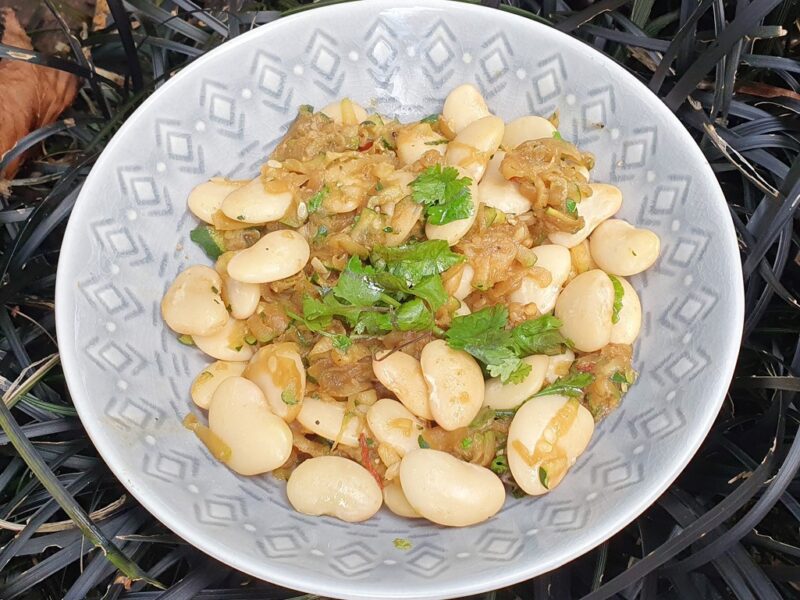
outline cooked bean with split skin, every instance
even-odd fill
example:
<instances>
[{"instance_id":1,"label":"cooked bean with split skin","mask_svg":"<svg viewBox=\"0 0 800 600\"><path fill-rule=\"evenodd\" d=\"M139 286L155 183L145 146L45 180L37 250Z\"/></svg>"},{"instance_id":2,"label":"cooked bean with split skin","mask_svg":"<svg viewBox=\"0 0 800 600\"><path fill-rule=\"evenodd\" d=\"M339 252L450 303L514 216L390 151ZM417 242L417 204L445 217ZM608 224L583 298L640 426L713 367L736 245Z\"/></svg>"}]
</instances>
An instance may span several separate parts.
<instances>
[{"instance_id":1,"label":"cooked bean with split skin","mask_svg":"<svg viewBox=\"0 0 800 600\"><path fill-rule=\"evenodd\" d=\"M561 484L589 444L596 423L615 409L638 377L632 366L633 345L640 332L643 312L636 276L656 263L661 248L658 235L614 217L623 204L622 192L613 185L589 181L595 158L561 137L556 116L526 115L507 122L494 114L476 87L466 83L452 90L438 114L408 123L371 112L347 97L318 110L305 106L259 171L242 180L215 178L198 184L187 197L188 209L201 221L189 236L214 262L214 267L195 263L178 274L161 302L162 318L180 342L211 358L191 384L190 398L209 418L189 414L183 422L215 458L240 475L272 475L287 482L288 501L298 512L356 522L371 518L383 505L398 518L423 518L443 526L466 527L492 518L507 500L506 490L538 497Z\"/></svg>"}]
</instances>

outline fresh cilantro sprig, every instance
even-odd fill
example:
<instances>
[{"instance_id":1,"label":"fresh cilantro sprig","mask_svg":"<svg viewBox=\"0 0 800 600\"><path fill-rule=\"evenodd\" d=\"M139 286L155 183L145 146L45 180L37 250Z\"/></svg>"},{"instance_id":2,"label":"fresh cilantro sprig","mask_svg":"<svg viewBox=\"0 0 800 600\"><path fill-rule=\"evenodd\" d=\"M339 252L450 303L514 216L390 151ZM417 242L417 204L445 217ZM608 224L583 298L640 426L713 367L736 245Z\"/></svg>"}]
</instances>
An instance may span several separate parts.
<instances>
[{"instance_id":1,"label":"fresh cilantro sprig","mask_svg":"<svg viewBox=\"0 0 800 600\"><path fill-rule=\"evenodd\" d=\"M468 218L473 214L474 208L470 189L471 179L467 177L460 177L458 171L453 167L443 167L438 164L425 169L410 185L414 202L425 205L427 221L434 225L443 225L454 221Z\"/></svg>"},{"instance_id":2,"label":"fresh cilantro sprig","mask_svg":"<svg viewBox=\"0 0 800 600\"><path fill-rule=\"evenodd\" d=\"M612 323L615 324L619 321L620 317L619 316L623 306L624 288L618 278L612 275L608 275L609 278L613 286L614 294L614 298L612 310Z\"/></svg>"},{"instance_id":3,"label":"fresh cilantro sprig","mask_svg":"<svg viewBox=\"0 0 800 600\"><path fill-rule=\"evenodd\" d=\"M465 260L463 255L453 252L445 240L430 240L422 242L393 247L377 246L371 252L370 259L373 265L384 267L388 272L398 276L404 278L409 285L415 285L427 276L440 274Z\"/></svg>"},{"instance_id":4,"label":"fresh cilantro sprig","mask_svg":"<svg viewBox=\"0 0 800 600\"><path fill-rule=\"evenodd\" d=\"M532 398L540 397L550 395L562 395L570 397L579 397L584 393L584 389L595 381L595 376L590 373L571 373L560 378L531 397Z\"/></svg>"},{"instance_id":5,"label":"fresh cilantro sprig","mask_svg":"<svg viewBox=\"0 0 800 600\"><path fill-rule=\"evenodd\" d=\"M508 308L496 304L471 314L453 318L450 329L444 334L448 344L452 348L466 351L485 365L488 372L491 376L500 378L502 383L520 383L531 372L531 366L521 359L527 355L541 353L554 354L561 351L567 342L558 331L562 322L551 316L545 316L535 320L527 321L511 329L505 329L508 322Z\"/></svg>"}]
</instances>

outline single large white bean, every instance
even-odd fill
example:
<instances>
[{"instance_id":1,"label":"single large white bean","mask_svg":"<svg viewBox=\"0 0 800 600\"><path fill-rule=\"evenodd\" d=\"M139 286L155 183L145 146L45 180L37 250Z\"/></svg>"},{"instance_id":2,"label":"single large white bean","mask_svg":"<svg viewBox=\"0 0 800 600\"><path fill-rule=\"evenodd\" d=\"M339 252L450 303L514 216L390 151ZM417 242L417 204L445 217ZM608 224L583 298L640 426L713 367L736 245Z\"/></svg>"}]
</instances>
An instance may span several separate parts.
<instances>
[{"instance_id":1,"label":"single large white bean","mask_svg":"<svg viewBox=\"0 0 800 600\"><path fill-rule=\"evenodd\" d=\"M523 362L531 366L531 370L524 380L517 384L503 384L499 377L490 378L485 382L484 405L497 410L507 410L514 409L531 396L539 391L542 387L549 363L549 357L545 355L534 355L523 358Z\"/></svg>"},{"instance_id":2,"label":"single large white bean","mask_svg":"<svg viewBox=\"0 0 800 600\"><path fill-rule=\"evenodd\" d=\"M578 275L565 287L558 298L555 308L555 316L562 321L561 334L572 341L576 349L585 352L592 352L600 349L610 342L614 296L613 284L607 274L601 270L595 269Z\"/></svg>"},{"instance_id":3,"label":"single large white bean","mask_svg":"<svg viewBox=\"0 0 800 600\"><path fill-rule=\"evenodd\" d=\"M232 451L226 463L231 469L243 475L255 475L265 473L277 468L286 462L291 452L293 444L292 432L284 421L271 412L261 392L255 384L241 377L231 377L224 380L215 391L209 407L209 427Z\"/></svg>"},{"instance_id":4,"label":"single large white bean","mask_svg":"<svg viewBox=\"0 0 800 600\"><path fill-rule=\"evenodd\" d=\"M589 239L590 249L592 257L600 268L611 274L625 276L631 276L642 272L654 264L658 257L660 250L660 240L657 234L650 230L642 228L637 228L623 220L611 219L600 224L594 231Z\"/></svg>"},{"instance_id":5,"label":"single large white bean","mask_svg":"<svg viewBox=\"0 0 800 600\"><path fill-rule=\"evenodd\" d=\"M246 223L259 224L276 221L282 218L291 204L293 197L291 191L275 182L264 182L260 176L255 178L247 184L236 189L224 198L221 207L222 212L229 218ZM273 184L276 190L270 189Z\"/></svg>"},{"instance_id":6,"label":"single large white bean","mask_svg":"<svg viewBox=\"0 0 800 600\"><path fill-rule=\"evenodd\" d=\"M427 420L433 419L428 400L428 391L419 361L410 355L398 350L390 353L387 351L377 357L372 363L373 372L378 380L397 397L404 406L415 415Z\"/></svg>"},{"instance_id":7,"label":"single large white bean","mask_svg":"<svg viewBox=\"0 0 800 600\"><path fill-rule=\"evenodd\" d=\"M426 123L418 123L399 130L396 139L397 155L403 165L410 165L418 160L428 151L433 150L444 156L447 145L447 139L434 132L430 124Z\"/></svg>"},{"instance_id":8,"label":"single large white bean","mask_svg":"<svg viewBox=\"0 0 800 600\"><path fill-rule=\"evenodd\" d=\"M505 152L498 150L488 163L485 173L478 186L478 190L480 202L508 214L518 215L531 210L530 200L520 193L518 184L504 178L500 170L500 166L505 156Z\"/></svg>"},{"instance_id":9,"label":"single large white bean","mask_svg":"<svg viewBox=\"0 0 800 600\"><path fill-rule=\"evenodd\" d=\"M247 363L241 362L216 361L205 368L194 380L191 387L190 392L192 399L197 406L204 409L208 409L213 395L216 390L225 379L235 376L241 376L245 369Z\"/></svg>"},{"instance_id":10,"label":"single large white bean","mask_svg":"<svg viewBox=\"0 0 800 600\"><path fill-rule=\"evenodd\" d=\"M363 429L362 420L356 416L348 415L346 425L342 428L346 413L346 402L328 401L310 395L304 399L300 410L296 417L298 422L306 429L329 440L334 441L339 437L339 444L354 447L359 446L359 436Z\"/></svg>"},{"instance_id":11,"label":"single large white bean","mask_svg":"<svg viewBox=\"0 0 800 600\"><path fill-rule=\"evenodd\" d=\"M487 116L473 122L462 130L448 145L445 157L446 163L451 166L456 166L463 170L476 183L480 181L486 169L489 159L498 148L503 135L504 125L502 119L494 116Z\"/></svg>"},{"instance_id":12,"label":"single large white bean","mask_svg":"<svg viewBox=\"0 0 800 600\"><path fill-rule=\"evenodd\" d=\"M622 202L622 195L620 189L609 184L592 183L588 185L593 189L592 195L583 199L577 203L577 211L579 216L584 217L585 225L577 233L554 232L549 234L550 242L571 248L579 244L590 235L598 225L615 214L620 209Z\"/></svg>"},{"instance_id":13,"label":"single large white bean","mask_svg":"<svg viewBox=\"0 0 800 600\"><path fill-rule=\"evenodd\" d=\"M571 366L575 359L574 351L567 349L563 354L554 355L549 357L548 368L545 377L544 383L547 385L551 384L561 377L567 375Z\"/></svg>"},{"instance_id":14,"label":"single large white bean","mask_svg":"<svg viewBox=\"0 0 800 600\"><path fill-rule=\"evenodd\" d=\"M463 351L450 348L444 340L435 340L426 344L421 353L420 362L423 375L427 384L429 405L435 421L443 428L450 431L469 425L481 408L484 398L484 382L481 368L472 356Z\"/></svg>"},{"instance_id":15,"label":"single large white bean","mask_svg":"<svg viewBox=\"0 0 800 600\"><path fill-rule=\"evenodd\" d=\"M252 381L258 386L264 395L273 413L284 419L287 423L291 423L297 416L301 408L306 388L306 372L296 344L290 342L267 345L258 350L247 365L243 376Z\"/></svg>"},{"instance_id":16,"label":"single large white bean","mask_svg":"<svg viewBox=\"0 0 800 600\"><path fill-rule=\"evenodd\" d=\"M420 518L421 516L411 505L405 495L399 481L394 481L383 486L383 493L384 503L389 510L399 516L409 518Z\"/></svg>"},{"instance_id":17,"label":"single large white bean","mask_svg":"<svg viewBox=\"0 0 800 600\"><path fill-rule=\"evenodd\" d=\"M490 115L489 110L485 100L478 89L471 84L462 84L451 91L445 100L442 112L442 118L447 128L454 134L458 134L469 125L477 120Z\"/></svg>"},{"instance_id":18,"label":"single large white bean","mask_svg":"<svg viewBox=\"0 0 800 600\"><path fill-rule=\"evenodd\" d=\"M534 303L541 314L546 314L553 310L561 288L569 275L571 267L571 256L569 250L563 246L552 244L548 244L533 248L533 252L537 258L534 268L544 268L551 274L551 282L545 286L541 286L538 278L534 276L527 276L523 278L519 286L509 297L511 301L523 304Z\"/></svg>"},{"instance_id":19,"label":"single large white bean","mask_svg":"<svg viewBox=\"0 0 800 600\"><path fill-rule=\"evenodd\" d=\"M253 353L252 347L243 340L247 335L247 328L244 322L230 317L221 330L206 336L193 335L194 344L202 351L217 360L238 362L251 360Z\"/></svg>"},{"instance_id":20,"label":"single large white bean","mask_svg":"<svg viewBox=\"0 0 800 600\"><path fill-rule=\"evenodd\" d=\"M210 335L221 330L228 320L228 314L221 297L222 279L215 270L206 266L196 265L188 268L179 274L167 291L161 302L161 311L163 319L170 328L177 333L194 336Z\"/></svg>"},{"instance_id":21,"label":"single large white bean","mask_svg":"<svg viewBox=\"0 0 800 600\"><path fill-rule=\"evenodd\" d=\"M418 449L406 454L400 465L400 481L407 500L416 511L425 518L435 523L448 526L468 526L484 521L498 512L505 501L505 490L499 478L489 469L464 462L447 453L431 449Z\"/></svg>"},{"instance_id":22,"label":"single large white bean","mask_svg":"<svg viewBox=\"0 0 800 600\"><path fill-rule=\"evenodd\" d=\"M641 302L637 293L627 280L621 277L617 277L624 291L622 299L622 307L618 315L618 319L617 323L612 324L611 332L610 343L621 344L633 344L639 334L641 328L642 314Z\"/></svg>"},{"instance_id":23,"label":"single large white bean","mask_svg":"<svg viewBox=\"0 0 800 600\"><path fill-rule=\"evenodd\" d=\"M230 277L225 277L223 282L225 290L225 295L231 310L231 314L234 318L244 320L248 318L254 314L261 298L261 289L260 284L240 282Z\"/></svg>"},{"instance_id":24,"label":"single large white bean","mask_svg":"<svg viewBox=\"0 0 800 600\"><path fill-rule=\"evenodd\" d=\"M386 398L379 400L368 409L366 418L369 428L373 435L380 443L389 445L393 449L402 457L409 451L419 448L418 438L424 431L423 425L416 416L398 401Z\"/></svg>"},{"instance_id":25,"label":"single large white bean","mask_svg":"<svg viewBox=\"0 0 800 600\"><path fill-rule=\"evenodd\" d=\"M469 187L472 205L472 211L469 217L464 219L460 219L441 225L436 225L429 222L425 224L425 234L428 239L438 239L447 241L448 245L453 246L467 233L474 223L477 216L479 198L476 180L473 178ZM459 170L462 176L468 176L460 168Z\"/></svg>"},{"instance_id":26,"label":"single large white bean","mask_svg":"<svg viewBox=\"0 0 800 600\"><path fill-rule=\"evenodd\" d=\"M519 408L513 419L509 430L507 450L509 467L516 483L527 493L533 495L541 495L553 489L561 482L567 471L586 448L594 431L594 420L590 412L575 400L558 394L532 399Z\"/></svg>"},{"instance_id":27,"label":"single large white bean","mask_svg":"<svg viewBox=\"0 0 800 600\"><path fill-rule=\"evenodd\" d=\"M367 112L363 107L348 98L345 98L340 101L333 102L325 107L320 111L338 124L353 125L357 125L367 119Z\"/></svg>"},{"instance_id":28,"label":"single large white bean","mask_svg":"<svg viewBox=\"0 0 800 600\"><path fill-rule=\"evenodd\" d=\"M298 512L314 516L325 515L332 516L347 522L357 522L369 519L380 509L383 499L380 487L368 470L351 460L336 456L321 456L305 460L290 475L286 489L289 502Z\"/></svg>"},{"instance_id":29,"label":"single large white bean","mask_svg":"<svg viewBox=\"0 0 800 600\"><path fill-rule=\"evenodd\" d=\"M215 177L206 182L199 184L191 191L187 200L187 204L190 211L197 217L206 223L213 224L213 216L221 207L224 199L231 193L247 183L247 181L235 180L231 180L220 177Z\"/></svg>"},{"instance_id":30,"label":"single large white bean","mask_svg":"<svg viewBox=\"0 0 800 600\"><path fill-rule=\"evenodd\" d=\"M239 281L247 283L268 283L289 277L301 271L308 262L310 255L310 248L305 238L294 230L278 230L265 235L253 246L237 253L230 261L227 268L229 276Z\"/></svg>"},{"instance_id":31,"label":"single large white bean","mask_svg":"<svg viewBox=\"0 0 800 600\"><path fill-rule=\"evenodd\" d=\"M525 116L514 120L506 125L504 135L500 145L507 150L512 150L525 141L547 138L548 139L552 138L556 129L549 120L539 116Z\"/></svg>"}]
</instances>

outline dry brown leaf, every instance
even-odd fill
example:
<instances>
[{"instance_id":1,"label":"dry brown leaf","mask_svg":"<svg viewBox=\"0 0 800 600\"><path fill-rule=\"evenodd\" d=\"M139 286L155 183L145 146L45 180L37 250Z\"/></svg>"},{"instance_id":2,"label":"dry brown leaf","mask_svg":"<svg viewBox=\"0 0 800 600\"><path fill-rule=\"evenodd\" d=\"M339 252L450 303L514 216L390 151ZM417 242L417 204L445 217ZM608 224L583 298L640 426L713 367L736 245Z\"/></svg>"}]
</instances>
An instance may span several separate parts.
<instances>
[{"instance_id":1,"label":"dry brown leaf","mask_svg":"<svg viewBox=\"0 0 800 600\"><path fill-rule=\"evenodd\" d=\"M53 122L74 100L78 89L78 78L71 74L50 68L13 60L0 60L0 89L5 91L0 96L0 157L4 156L20 139L32 131ZM10 9L0 9L0 28L3 44L29 50L33 49L31 41L17 19L14 11ZM20 157L11 162L4 172L0 173L0 178L12 179L24 159Z\"/></svg>"}]
</instances>

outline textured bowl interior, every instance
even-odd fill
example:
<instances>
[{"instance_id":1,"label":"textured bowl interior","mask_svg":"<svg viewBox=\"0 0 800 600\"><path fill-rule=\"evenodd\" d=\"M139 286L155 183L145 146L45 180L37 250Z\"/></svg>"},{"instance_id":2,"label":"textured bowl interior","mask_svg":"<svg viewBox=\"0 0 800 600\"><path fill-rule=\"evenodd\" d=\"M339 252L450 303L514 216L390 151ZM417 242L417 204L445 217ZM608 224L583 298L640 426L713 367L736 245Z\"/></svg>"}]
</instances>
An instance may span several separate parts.
<instances>
[{"instance_id":1,"label":"textured bowl interior","mask_svg":"<svg viewBox=\"0 0 800 600\"><path fill-rule=\"evenodd\" d=\"M322 8L286 18L248 33L201 58L156 92L125 124L100 158L82 190L64 241L57 288L57 323L64 367L74 402L93 441L121 481L162 522L205 552L250 574L290 587L331 596L362 598L459 596L507 585L554 568L594 547L634 518L666 488L697 449L717 413L733 369L742 322L741 277L735 238L722 195L703 155L673 115L624 70L583 44L535 22L476 6L436 1L402 5L378 0ZM662 239L662 258L647 275L632 278L646 312L634 364L642 375L621 407L600 425L590 446L560 488L540 499L509 499L501 513L477 527L450 529L399 519L382 510L376 518L358 525L297 514L288 508L283 484L269 477L241 478L213 460L180 420L191 408L188 391L191 380L206 362L197 350L180 345L160 321L159 300L174 276L189 264L209 262L187 237L196 220L185 211L186 195L195 184L215 175L251 177L303 103L322 106L344 94L380 112L408 119L439 111L446 92L464 81L482 88L492 110L506 119L560 110L562 135L597 155L594 179L614 183L625 193L621 217L656 230ZM414 548L401 552L392 544L395 537L409 538Z\"/></svg>"}]
</instances>

